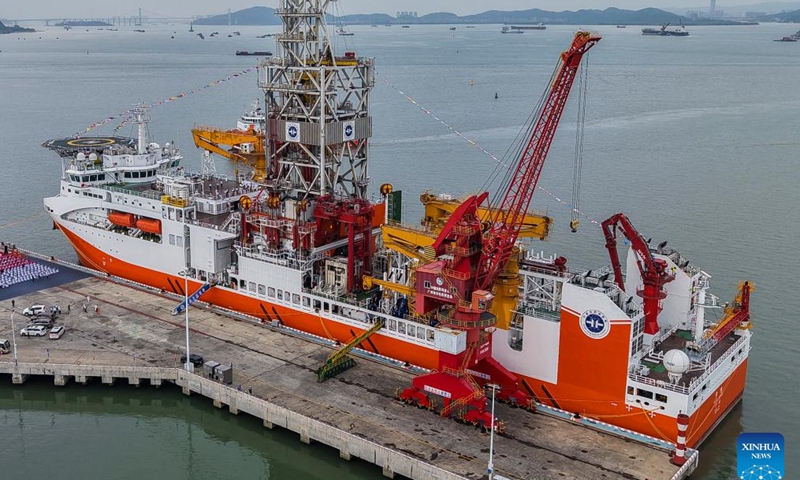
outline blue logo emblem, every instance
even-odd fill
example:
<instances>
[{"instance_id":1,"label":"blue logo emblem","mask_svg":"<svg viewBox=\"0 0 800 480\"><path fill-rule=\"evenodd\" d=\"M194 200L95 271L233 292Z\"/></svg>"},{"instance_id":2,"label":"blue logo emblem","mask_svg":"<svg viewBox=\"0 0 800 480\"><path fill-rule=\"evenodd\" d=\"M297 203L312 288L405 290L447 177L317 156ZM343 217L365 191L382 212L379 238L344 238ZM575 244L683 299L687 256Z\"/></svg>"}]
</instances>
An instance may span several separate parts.
<instances>
[{"instance_id":1,"label":"blue logo emblem","mask_svg":"<svg viewBox=\"0 0 800 480\"><path fill-rule=\"evenodd\" d=\"M297 137L298 135L298 130L296 126L293 125L289 127L288 132L290 137L293 138Z\"/></svg>"},{"instance_id":2,"label":"blue logo emblem","mask_svg":"<svg viewBox=\"0 0 800 480\"><path fill-rule=\"evenodd\" d=\"M780 480L784 478L784 436L779 433L741 433L737 440L737 477L742 480Z\"/></svg>"},{"instance_id":3,"label":"blue logo emblem","mask_svg":"<svg viewBox=\"0 0 800 480\"><path fill-rule=\"evenodd\" d=\"M344 131L346 137L348 137L348 138L352 136L354 132L353 126L351 125L346 125Z\"/></svg>"},{"instance_id":4,"label":"blue logo emblem","mask_svg":"<svg viewBox=\"0 0 800 480\"><path fill-rule=\"evenodd\" d=\"M583 332L588 336L595 339L600 339L605 337L610 331L610 322L602 312L598 310L587 310L581 315L580 322L580 326Z\"/></svg>"}]
</instances>

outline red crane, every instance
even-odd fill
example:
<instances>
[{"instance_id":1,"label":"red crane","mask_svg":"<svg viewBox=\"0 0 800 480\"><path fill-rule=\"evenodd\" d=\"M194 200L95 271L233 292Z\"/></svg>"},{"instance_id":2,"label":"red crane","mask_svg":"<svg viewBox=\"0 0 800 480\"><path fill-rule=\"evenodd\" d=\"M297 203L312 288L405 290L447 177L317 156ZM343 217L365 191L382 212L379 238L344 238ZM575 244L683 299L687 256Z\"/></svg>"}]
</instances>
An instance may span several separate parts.
<instances>
[{"instance_id":1,"label":"red crane","mask_svg":"<svg viewBox=\"0 0 800 480\"><path fill-rule=\"evenodd\" d=\"M511 255L572 87L583 55L600 40L600 36L585 32L577 32L569 49L561 54L557 68L520 156L509 175L504 195L488 228L482 225L478 213L479 206L489 196L486 192L470 197L452 214L433 245L438 260L422 266L416 270L416 313L425 314L436 311L438 320L441 324L466 333L466 348L457 353L440 352L438 371L414 379L412 388L405 389L399 396L404 401L428 408L433 408L427 393L434 393L444 398L443 415L449 415L454 408L468 407L463 419L486 426L491 423L480 384L489 381L501 385L501 396L517 404L531 406L530 396L519 390L517 377L491 357L491 329L497 319L490 311L493 297L491 291L498 276Z\"/></svg>"},{"instance_id":2,"label":"red crane","mask_svg":"<svg viewBox=\"0 0 800 480\"><path fill-rule=\"evenodd\" d=\"M621 290L625 291L619 257L617 250L617 229L621 230L630 243L637 257L637 263L642 279L643 285L637 288L637 294L643 298L644 317L645 319L644 332L648 334L655 334L659 331L658 316L661 310L661 301L668 296L663 286L676 278L674 274L667 271L667 262L662 259L654 258L647 243L624 214L618 213L603 221L601 225L604 233L616 283Z\"/></svg>"},{"instance_id":3,"label":"red crane","mask_svg":"<svg viewBox=\"0 0 800 480\"><path fill-rule=\"evenodd\" d=\"M529 207L548 153L584 54L598 42L601 37L587 32L577 32L570 48L561 54L560 64L546 100L520 159L517 163L504 197L497 209L493 219L490 230L486 233L477 275L476 289L490 290L499 273L509 258L519 235L525 213Z\"/></svg>"}]
</instances>

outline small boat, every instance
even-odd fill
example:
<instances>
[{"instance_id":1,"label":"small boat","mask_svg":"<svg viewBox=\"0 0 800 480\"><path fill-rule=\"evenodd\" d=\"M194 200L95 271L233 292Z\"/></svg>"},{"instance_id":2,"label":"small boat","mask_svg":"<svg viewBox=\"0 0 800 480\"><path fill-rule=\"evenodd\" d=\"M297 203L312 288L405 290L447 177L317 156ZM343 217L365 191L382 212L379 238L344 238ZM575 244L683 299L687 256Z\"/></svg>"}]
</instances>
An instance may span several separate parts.
<instances>
[{"instance_id":1,"label":"small boat","mask_svg":"<svg viewBox=\"0 0 800 480\"><path fill-rule=\"evenodd\" d=\"M189 32L194 32L193 27L193 23L190 23L190 28Z\"/></svg>"},{"instance_id":2,"label":"small boat","mask_svg":"<svg viewBox=\"0 0 800 480\"><path fill-rule=\"evenodd\" d=\"M450 27L449 30L451 31L455 31L456 29L456 27Z\"/></svg>"},{"instance_id":3,"label":"small boat","mask_svg":"<svg viewBox=\"0 0 800 480\"><path fill-rule=\"evenodd\" d=\"M515 29L508 26L504 26L503 28L502 26L501 33L504 34L520 34L524 33L523 30Z\"/></svg>"},{"instance_id":4,"label":"small boat","mask_svg":"<svg viewBox=\"0 0 800 480\"><path fill-rule=\"evenodd\" d=\"M200 39L204 39L205 38L203 34L204 33L197 33L197 35Z\"/></svg>"},{"instance_id":5,"label":"small boat","mask_svg":"<svg viewBox=\"0 0 800 480\"><path fill-rule=\"evenodd\" d=\"M338 35L343 36L351 36L355 35L355 34L346 30L342 27L339 27L336 32Z\"/></svg>"},{"instance_id":6,"label":"small boat","mask_svg":"<svg viewBox=\"0 0 800 480\"><path fill-rule=\"evenodd\" d=\"M616 25L616 28L626 28L626 25Z\"/></svg>"},{"instance_id":7,"label":"small boat","mask_svg":"<svg viewBox=\"0 0 800 480\"><path fill-rule=\"evenodd\" d=\"M515 30L546 30L547 26L540 22L541 23L529 25L512 25L511 28Z\"/></svg>"},{"instance_id":8,"label":"small boat","mask_svg":"<svg viewBox=\"0 0 800 480\"><path fill-rule=\"evenodd\" d=\"M466 28L471 29L477 28L474 26L466 26Z\"/></svg>"},{"instance_id":9,"label":"small boat","mask_svg":"<svg viewBox=\"0 0 800 480\"><path fill-rule=\"evenodd\" d=\"M796 36L785 36L780 39L773 40L776 42L796 42L798 41L796 37L795 39Z\"/></svg>"},{"instance_id":10,"label":"small boat","mask_svg":"<svg viewBox=\"0 0 800 480\"><path fill-rule=\"evenodd\" d=\"M409 28L411 27L407 25L403 25L402 28Z\"/></svg>"},{"instance_id":11,"label":"small boat","mask_svg":"<svg viewBox=\"0 0 800 480\"><path fill-rule=\"evenodd\" d=\"M236 55L239 56L272 56L273 54L272 52L268 51L236 51Z\"/></svg>"}]
</instances>

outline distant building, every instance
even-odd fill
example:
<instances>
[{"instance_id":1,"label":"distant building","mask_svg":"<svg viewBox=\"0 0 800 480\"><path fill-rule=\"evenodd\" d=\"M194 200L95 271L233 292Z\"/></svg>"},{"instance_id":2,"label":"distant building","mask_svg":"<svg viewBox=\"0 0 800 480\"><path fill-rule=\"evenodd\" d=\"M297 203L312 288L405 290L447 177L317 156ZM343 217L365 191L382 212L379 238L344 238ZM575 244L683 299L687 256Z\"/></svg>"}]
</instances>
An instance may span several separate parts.
<instances>
[{"instance_id":1,"label":"distant building","mask_svg":"<svg viewBox=\"0 0 800 480\"><path fill-rule=\"evenodd\" d=\"M406 17L410 17L415 18L419 17L416 11L398 11L397 14L397 18Z\"/></svg>"},{"instance_id":2,"label":"distant building","mask_svg":"<svg viewBox=\"0 0 800 480\"><path fill-rule=\"evenodd\" d=\"M710 0L709 17L711 18L715 18L716 14L716 0Z\"/></svg>"}]
</instances>

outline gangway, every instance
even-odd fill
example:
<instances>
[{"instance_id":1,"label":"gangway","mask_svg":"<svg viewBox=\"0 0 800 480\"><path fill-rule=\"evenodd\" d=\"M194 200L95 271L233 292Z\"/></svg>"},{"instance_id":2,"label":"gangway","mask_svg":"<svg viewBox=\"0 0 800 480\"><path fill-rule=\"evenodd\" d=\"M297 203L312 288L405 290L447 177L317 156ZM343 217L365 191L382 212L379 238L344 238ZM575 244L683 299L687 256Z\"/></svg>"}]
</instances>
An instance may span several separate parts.
<instances>
[{"instance_id":1,"label":"gangway","mask_svg":"<svg viewBox=\"0 0 800 480\"><path fill-rule=\"evenodd\" d=\"M328 357L325 363L317 370L318 382L323 382L356 365L355 359L347 355L352 349L366 340L382 328L384 327L384 319L378 319L372 327L361 334L357 336L348 343L335 351Z\"/></svg>"},{"instance_id":2,"label":"gangway","mask_svg":"<svg viewBox=\"0 0 800 480\"><path fill-rule=\"evenodd\" d=\"M195 291L192 295L188 297L188 305L190 305L197 301L200 297L212 287L212 284L208 283L205 283ZM184 311L187 307L187 301L183 301L175 307L171 313L173 315L177 315Z\"/></svg>"}]
</instances>

